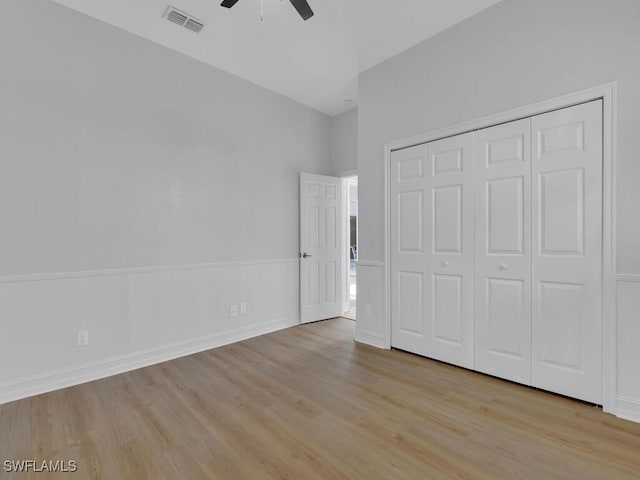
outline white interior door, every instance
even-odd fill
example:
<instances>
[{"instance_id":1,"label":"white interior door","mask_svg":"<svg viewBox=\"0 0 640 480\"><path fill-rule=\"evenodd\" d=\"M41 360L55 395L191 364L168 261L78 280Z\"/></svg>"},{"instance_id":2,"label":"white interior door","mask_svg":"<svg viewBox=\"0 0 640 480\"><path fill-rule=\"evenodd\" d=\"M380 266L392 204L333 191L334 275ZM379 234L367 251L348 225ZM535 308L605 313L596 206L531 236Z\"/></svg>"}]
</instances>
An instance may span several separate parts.
<instances>
[{"instance_id":1,"label":"white interior door","mask_svg":"<svg viewBox=\"0 0 640 480\"><path fill-rule=\"evenodd\" d=\"M427 275L425 275L428 328L428 355L433 358L472 369L474 362L474 170L472 134L464 134L429 143L426 169L426 199L425 218L428 231L425 236L426 252L425 258Z\"/></svg>"},{"instance_id":2,"label":"white interior door","mask_svg":"<svg viewBox=\"0 0 640 480\"><path fill-rule=\"evenodd\" d=\"M300 173L300 290L301 322L306 323L342 315L343 285L342 265L346 252L343 252L343 230L342 187L340 178L304 173Z\"/></svg>"},{"instance_id":3,"label":"white interior door","mask_svg":"<svg viewBox=\"0 0 640 480\"><path fill-rule=\"evenodd\" d=\"M602 105L600 100L532 117L533 149L532 169L534 218L533 225L532 299L533 305L533 385L598 404L602 404Z\"/></svg>"},{"instance_id":4,"label":"white interior door","mask_svg":"<svg viewBox=\"0 0 640 480\"><path fill-rule=\"evenodd\" d=\"M476 240L475 369L493 375L526 384L531 383L531 140L531 119L526 119L476 131L474 142L476 174Z\"/></svg>"},{"instance_id":5,"label":"white interior door","mask_svg":"<svg viewBox=\"0 0 640 480\"><path fill-rule=\"evenodd\" d=\"M392 273L391 286L392 346L418 354L427 355L428 340L427 307L424 301L428 298L426 289L427 263L425 257L425 249L427 233L425 220L426 198L425 183L427 172L427 145L421 145L392 152L390 170L391 242L391 255Z\"/></svg>"}]
</instances>

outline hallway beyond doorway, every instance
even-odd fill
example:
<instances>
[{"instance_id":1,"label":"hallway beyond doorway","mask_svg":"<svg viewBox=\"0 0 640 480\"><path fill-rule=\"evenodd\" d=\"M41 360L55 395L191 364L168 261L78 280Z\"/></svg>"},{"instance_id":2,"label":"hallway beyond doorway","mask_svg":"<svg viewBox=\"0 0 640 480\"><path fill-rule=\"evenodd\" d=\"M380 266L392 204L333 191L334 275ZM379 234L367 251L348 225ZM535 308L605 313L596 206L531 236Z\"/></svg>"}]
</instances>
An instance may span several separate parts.
<instances>
[{"instance_id":1,"label":"hallway beyond doorway","mask_svg":"<svg viewBox=\"0 0 640 480\"><path fill-rule=\"evenodd\" d=\"M349 306L349 310L345 312L344 317L352 320L356 320L357 271L356 265L358 258L358 179L356 175L345 179L347 185L346 206L348 213L348 237L347 241L349 262L347 278Z\"/></svg>"}]
</instances>

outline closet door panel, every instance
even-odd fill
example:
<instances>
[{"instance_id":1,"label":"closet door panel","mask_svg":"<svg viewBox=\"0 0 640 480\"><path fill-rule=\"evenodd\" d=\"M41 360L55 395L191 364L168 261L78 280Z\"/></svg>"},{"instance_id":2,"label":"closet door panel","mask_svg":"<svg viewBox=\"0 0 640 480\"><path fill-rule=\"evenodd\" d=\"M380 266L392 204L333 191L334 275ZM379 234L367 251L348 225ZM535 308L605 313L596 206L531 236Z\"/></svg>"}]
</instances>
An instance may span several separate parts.
<instances>
[{"instance_id":1,"label":"closet door panel","mask_svg":"<svg viewBox=\"0 0 640 480\"><path fill-rule=\"evenodd\" d=\"M449 343L457 347L462 346L464 341L463 328L463 287L464 277L461 275L450 275L434 274L432 284L433 290L433 340L440 342Z\"/></svg>"},{"instance_id":2,"label":"closet door panel","mask_svg":"<svg viewBox=\"0 0 640 480\"><path fill-rule=\"evenodd\" d=\"M474 151L476 163L476 233L475 272L476 289L475 304L475 364L477 370L525 384L531 383L531 159L530 118L477 131L474 137Z\"/></svg>"},{"instance_id":3,"label":"closet door panel","mask_svg":"<svg viewBox=\"0 0 640 480\"><path fill-rule=\"evenodd\" d=\"M432 201L433 209L433 222L432 226L433 238L433 251L437 254L446 254L450 253L457 254L462 254L462 213L463 207L462 203L463 185L454 185L450 186L433 187L433 197Z\"/></svg>"},{"instance_id":4,"label":"closet door panel","mask_svg":"<svg viewBox=\"0 0 640 480\"><path fill-rule=\"evenodd\" d=\"M595 101L533 117L532 128L534 141L533 170L533 197L534 211L533 234L533 385L594 403L602 403L602 101Z\"/></svg>"},{"instance_id":5,"label":"closet door panel","mask_svg":"<svg viewBox=\"0 0 640 480\"><path fill-rule=\"evenodd\" d=\"M528 350L528 332L521 326L527 323L528 313L525 307L527 301L526 280L488 278L485 287L486 296L484 308L487 313L483 332L487 342L481 345L486 349L482 353L497 355L495 362L513 363L514 359L518 363L522 361L528 364L527 357L523 352ZM497 367L488 368L480 360L478 370L484 371L495 374L499 373ZM512 376L523 383L527 383L528 375L525 368L522 377ZM499 376L506 377L508 373ZM491 365L491 360L486 361Z\"/></svg>"},{"instance_id":6,"label":"closet door panel","mask_svg":"<svg viewBox=\"0 0 640 480\"><path fill-rule=\"evenodd\" d=\"M473 278L474 207L473 187L473 153L472 134L463 134L428 144L428 158L426 182L427 207L425 211L428 234L426 238L426 254L427 272L426 281L428 317L428 355L432 358L473 369L473 293L474 289Z\"/></svg>"},{"instance_id":7,"label":"closet door panel","mask_svg":"<svg viewBox=\"0 0 640 480\"><path fill-rule=\"evenodd\" d=\"M427 355L428 332L426 302L427 298L426 289L427 268L426 259L426 226L425 215L427 200L425 191L427 156L427 145L418 146L392 152L390 169L391 239L391 318L392 327L391 346L422 355Z\"/></svg>"}]
</instances>

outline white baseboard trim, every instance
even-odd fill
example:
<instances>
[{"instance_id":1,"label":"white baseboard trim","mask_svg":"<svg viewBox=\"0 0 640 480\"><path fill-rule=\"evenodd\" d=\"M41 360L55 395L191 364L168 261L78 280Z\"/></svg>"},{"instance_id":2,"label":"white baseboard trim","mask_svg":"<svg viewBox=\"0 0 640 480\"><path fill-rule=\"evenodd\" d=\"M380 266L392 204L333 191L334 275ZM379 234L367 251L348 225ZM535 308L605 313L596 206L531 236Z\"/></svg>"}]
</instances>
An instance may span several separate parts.
<instances>
[{"instance_id":1,"label":"white baseboard trim","mask_svg":"<svg viewBox=\"0 0 640 480\"><path fill-rule=\"evenodd\" d=\"M0 404L9 402L65 388L119 374L197 353L298 325L300 321L283 318L261 324L224 333L190 340L108 359L37 375L15 381L0 384Z\"/></svg>"},{"instance_id":2,"label":"white baseboard trim","mask_svg":"<svg viewBox=\"0 0 640 480\"><path fill-rule=\"evenodd\" d=\"M377 335L365 332L356 332L355 339L356 342L382 349L385 349L385 339Z\"/></svg>"},{"instance_id":3,"label":"white baseboard trim","mask_svg":"<svg viewBox=\"0 0 640 480\"><path fill-rule=\"evenodd\" d=\"M623 419L635 422L640 423L640 400L630 398L622 396L617 396L617 407L616 416Z\"/></svg>"}]
</instances>

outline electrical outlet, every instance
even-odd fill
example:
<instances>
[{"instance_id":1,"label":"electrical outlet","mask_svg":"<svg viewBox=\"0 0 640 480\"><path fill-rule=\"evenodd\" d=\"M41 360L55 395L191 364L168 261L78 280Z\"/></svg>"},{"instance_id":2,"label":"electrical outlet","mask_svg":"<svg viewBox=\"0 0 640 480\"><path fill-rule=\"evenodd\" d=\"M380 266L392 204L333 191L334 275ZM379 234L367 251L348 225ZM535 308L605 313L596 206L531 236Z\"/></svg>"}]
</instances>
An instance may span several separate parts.
<instances>
[{"instance_id":1,"label":"electrical outlet","mask_svg":"<svg viewBox=\"0 0 640 480\"><path fill-rule=\"evenodd\" d=\"M79 330L77 333L77 346L87 346L89 343L89 335L88 330Z\"/></svg>"},{"instance_id":2,"label":"electrical outlet","mask_svg":"<svg viewBox=\"0 0 640 480\"><path fill-rule=\"evenodd\" d=\"M237 317L238 313L237 305L231 305L229 309L229 314L231 318Z\"/></svg>"},{"instance_id":3,"label":"electrical outlet","mask_svg":"<svg viewBox=\"0 0 640 480\"><path fill-rule=\"evenodd\" d=\"M242 302L240 305L240 313L241 315L245 315L247 312L247 306L246 302Z\"/></svg>"}]
</instances>

